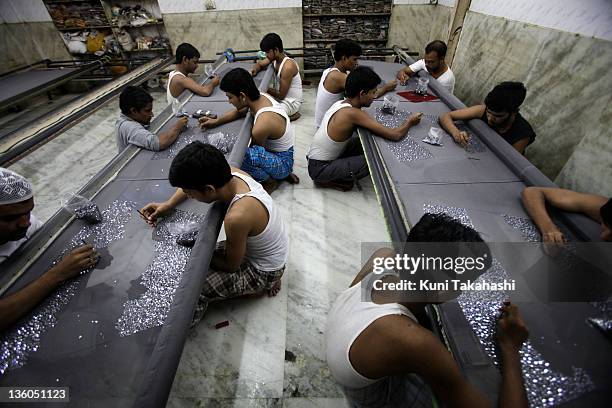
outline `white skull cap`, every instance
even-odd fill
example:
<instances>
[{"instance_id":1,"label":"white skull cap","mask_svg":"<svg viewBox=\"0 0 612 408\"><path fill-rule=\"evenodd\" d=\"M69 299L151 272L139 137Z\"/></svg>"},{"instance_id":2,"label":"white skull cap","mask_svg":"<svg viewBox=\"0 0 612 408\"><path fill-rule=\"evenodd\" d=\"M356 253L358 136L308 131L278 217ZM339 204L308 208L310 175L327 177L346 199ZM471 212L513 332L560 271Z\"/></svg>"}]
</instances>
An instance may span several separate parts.
<instances>
[{"instance_id":1,"label":"white skull cap","mask_svg":"<svg viewBox=\"0 0 612 408\"><path fill-rule=\"evenodd\" d=\"M24 177L8 169L0 167L0 205L7 205L22 202L28 200L33 197L33 189L31 183Z\"/></svg>"}]
</instances>

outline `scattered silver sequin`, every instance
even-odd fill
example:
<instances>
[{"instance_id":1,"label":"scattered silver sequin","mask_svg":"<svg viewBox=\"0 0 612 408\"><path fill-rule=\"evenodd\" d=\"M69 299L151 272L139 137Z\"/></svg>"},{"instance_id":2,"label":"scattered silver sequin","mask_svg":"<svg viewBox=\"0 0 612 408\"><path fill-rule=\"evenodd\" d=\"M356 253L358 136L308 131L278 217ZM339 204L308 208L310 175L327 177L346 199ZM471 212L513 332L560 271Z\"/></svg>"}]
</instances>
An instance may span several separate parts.
<instances>
[{"instance_id":1,"label":"scattered silver sequin","mask_svg":"<svg viewBox=\"0 0 612 408\"><path fill-rule=\"evenodd\" d=\"M457 126L459 130L464 131L469 134L469 139L467 144L464 149L469 153L482 153L487 151L484 145L476 135L463 123L459 123Z\"/></svg>"},{"instance_id":2,"label":"scattered silver sequin","mask_svg":"<svg viewBox=\"0 0 612 408\"><path fill-rule=\"evenodd\" d=\"M411 112L406 110L397 108L394 114L390 114L383 111L381 107L375 107L375 119L380 123L386 127L391 128L396 128L400 126L407 121L411 114Z\"/></svg>"},{"instance_id":3,"label":"scattered silver sequin","mask_svg":"<svg viewBox=\"0 0 612 408\"><path fill-rule=\"evenodd\" d=\"M98 207L95 203L89 202L84 205L79 207L74 210L76 218L81 219L91 224L96 224L102 221L102 216Z\"/></svg>"},{"instance_id":4,"label":"scattered silver sequin","mask_svg":"<svg viewBox=\"0 0 612 408\"><path fill-rule=\"evenodd\" d=\"M426 213L436 214L445 213L445 214L467 226L474 228L467 211L467 209L458 207L447 206L436 204L423 204L423 211Z\"/></svg>"},{"instance_id":5,"label":"scattered silver sequin","mask_svg":"<svg viewBox=\"0 0 612 408\"><path fill-rule=\"evenodd\" d=\"M406 135L404 138L397 142L387 141L387 145L390 151L394 153L398 160L403 163L409 163L418 160L428 159L433 157L432 153L426 148L420 145L409 136L411 135Z\"/></svg>"},{"instance_id":6,"label":"scattered silver sequin","mask_svg":"<svg viewBox=\"0 0 612 408\"><path fill-rule=\"evenodd\" d=\"M25 365L30 354L38 350L42 338L47 331L56 325L58 314L77 292L81 278L77 278L63 285L50 295L28 315L20 320L0 341L0 374ZM135 203L114 201L103 213L103 221L98 224L84 226L69 243L63 253L64 254L79 246L83 245L83 240L87 238L97 248L105 248L112 242L123 237L125 224L135 212ZM59 256L51 266L55 265L63 256Z\"/></svg>"},{"instance_id":7,"label":"scattered silver sequin","mask_svg":"<svg viewBox=\"0 0 612 408\"><path fill-rule=\"evenodd\" d=\"M521 232L522 237L524 241L531 242L540 242L541 238L540 234L537 228L529 218L525 218L504 214L502 216L504 220L508 225L517 230Z\"/></svg>"},{"instance_id":8,"label":"scattered silver sequin","mask_svg":"<svg viewBox=\"0 0 612 408\"><path fill-rule=\"evenodd\" d=\"M551 368L551 364L534 348L530 341L526 341L520 352L522 372L530 407L550 407L570 401L596 388L588 374L581 368L572 367L571 375L566 375ZM496 323L499 317L499 309L508 296L504 291L464 291L457 300L467 320L479 339L485 351L496 365L500 363L495 344ZM424 204L423 208L425 212L436 213L443 212L458 220L467 226L474 227L465 208L443 206L435 204ZM476 280L481 281L500 283L511 278L497 260L493 259L491 268Z\"/></svg>"},{"instance_id":9,"label":"scattered silver sequin","mask_svg":"<svg viewBox=\"0 0 612 408\"><path fill-rule=\"evenodd\" d=\"M121 316L116 322L115 327L122 337L134 334L150 328L162 325L166 319L174 298L174 294L181 280L186 265L191 253L191 249L177 244L175 235L171 234L166 225L171 223L184 222L202 222L205 216L177 210L172 215L159 222L154 235L156 241L155 250L155 257L153 261L141 276L141 284L148 289L143 295L136 299L130 300L124 303L124 310Z\"/></svg>"},{"instance_id":10,"label":"scattered silver sequin","mask_svg":"<svg viewBox=\"0 0 612 408\"><path fill-rule=\"evenodd\" d=\"M203 130L197 127L195 127L187 131L182 133L179 137L170 147L163 151L157 152L153 155L152 160L173 159L179 151L189 144L195 141L200 141L204 143L209 143L214 145L218 148L225 154L229 154L234 144L238 137L237 133L231 132L226 134L221 132L217 132L209 134L210 130ZM216 136L220 133L223 137Z\"/></svg>"},{"instance_id":11,"label":"scattered silver sequin","mask_svg":"<svg viewBox=\"0 0 612 408\"><path fill-rule=\"evenodd\" d=\"M596 317L587 318L587 321L594 326L602 331L609 336L612 336L612 302L593 302L590 304L600 311L601 315L602 316Z\"/></svg>"}]
</instances>

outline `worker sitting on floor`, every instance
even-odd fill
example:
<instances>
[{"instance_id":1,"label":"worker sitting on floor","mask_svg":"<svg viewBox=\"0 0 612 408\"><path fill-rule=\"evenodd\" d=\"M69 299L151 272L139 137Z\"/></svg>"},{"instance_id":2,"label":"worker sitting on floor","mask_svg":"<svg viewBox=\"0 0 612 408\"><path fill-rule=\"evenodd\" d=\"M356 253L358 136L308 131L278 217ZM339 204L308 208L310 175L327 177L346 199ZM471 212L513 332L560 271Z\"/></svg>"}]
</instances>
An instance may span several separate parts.
<instances>
[{"instance_id":1,"label":"worker sitting on floor","mask_svg":"<svg viewBox=\"0 0 612 408\"><path fill-rule=\"evenodd\" d=\"M302 84L298 65L293 59L288 57L284 52L282 40L278 34L274 33L269 33L264 36L260 43L260 49L266 53L266 58L256 63L253 67L251 73L254 77L260 71L272 62L276 74L274 78L274 87L267 90L268 93L281 103L283 108L291 120L297 120L301 115L299 110L303 101L302 88Z\"/></svg>"},{"instance_id":2,"label":"worker sitting on floor","mask_svg":"<svg viewBox=\"0 0 612 408\"><path fill-rule=\"evenodd\" d=\"M200 54L196 48L192 45L187 43L181 43L176 50L176 55L175 70L170 72L167 85L167 100L169 105L171 105L174 113L179 112L181 103L178 99L182 92L187 89L197 95L206 97L212 94L215 88L220 82L218 75L214 75L208 83L201 85L188 76L196 71Z\"/></svg>"},{"instance_id":3,"label":"worker sitting on floor","mask_svg":"<svg viewBox=\"0 0 612 408\"><path fill-rule=\"evenodd\" d=\"M563 234L557 227L550 217L546 209L547 205L563 211L582 213L601 224L602 228L601 237L602 241L612 241L612 199L598 195L575 192L567 189L539 187L526 187L522 193L522 201L526 210L541 233L543 242L564 243L566 239Z\"/></svg>"},{"instance_id":4,"label":"worker sitting on floor","mask_svg":"<svg viewBox=\"0 0 612 408\"><path fill-rule=\"evenodd\" d=\"M316 131L307 156L308 160L308 171L311 178L318 187L328 187L344 191L351 190L355 181L368 175L369 171L359 138L353 135L357 126L365 128L377 135L389 140L398 141L404 137L412 126L418 124L422 114L414 114L399 127L395 128L388 128L379 123L360 108L370 106L377 93L377 88L381 81L380 77L369 67L360 66L350 72L346 80L345 91L346 99L335 102L325 114L320 127Z\"/></svg>"},{"instance_id":5,"label":"worker sitting on floor","mask_svg":"<svg viewBox=\"0 0 612 408\"><path fill-rule=\"evenodd\" d=\"M445 62L447 47L445 43L439 40L435 40L427 45L425 49L425 54L424 58L404 68L397 73L397 78L402 84L419 71L425 70L452 94L454 92L455 78L452 71Z\"/></svg>"},{"instance_id":6,"label":"worker sitting on floor","mask_svg":"<svg viewBox=\"0 0 612 408\"><path fill-rule=\"evenodd\" d=\"M128 86L122 92L120 96L120 105L121 113L115 124L116 134L116 141L119 153L130 144L149 150L157 151L165 149L173 143L187 124L189 118L185 117L177 118L174 124L170 126L168 130L162 132L158 135L154 134L147 129L153 116L153 98L143 89L139 87Z\"/></svg>"},{"instance_id":7,"label":"worker sitting on floor","mask_svg":"<svg viewBox=\"0 0 612 408\"><path fill-rule=\"evenodd\" d=\"M458 291L425 291L418 295L422 299L414 302L414 291L381 290L403 282L394 268L372 273L379 258L395 258L395 252L390 249L382 249L375 252L352 282L350 288L341 293L329 313L326 328L326 350L327 362L332 375L342 387L351 407L360 408L431 407L439 406L460 407L490 407L493 403L464 378L456 361L440 339L427 328L428 319L425 309L428 303L437 303L457 297ZM519 350L529 335L516 306L506 302L502 307L496 333L502 374L499 403L503 407L527 407L527 400L522 378ZM443 214L425 214L409 232L408 243L466 242L478 252L486 253L488 249L476 231ZM420 283L415 280L410 282L420 288ZM434 394L440 403L434 402ZM424 269L416 273L425 274Z\"/></svg>"},{"instance_id":8,"label":"worker sitting on floor","mask_svg":"<svg viewBox=\"0 0 612 408\"><path fill-rule=\"evenodd\" d=\"M289 241L280 211L262 186L245 173L230 166L221 152L213 146L196 141L183 148L174 159L169 170L169 180L171 185L179 188L174 195L164 203L150 203L141 210L148 222L153 223L188 197L207 203L219 201L226 203L228 207L224 220L226 240L220 243L212 256L209 272L204 283L194 317L194 325L203 317L209 302L241 296L266 292L271 296L275 296L280 289L282 277L288 257Z\"/></svg>"},{"instance_id":9,"label":"worker sitting on floor","mask_svg":"<svg viewBox=\"0 0 612 408\"><path fill-rule=\"evenodd\" d=\"M0 168L0 265L41 227L42 223L31 214L34 204L32 185L23 176L4 168ZM75 249L41 276L30 283L22 289L9 295L0 298L0 331L4 331L32 309L47 296L67 280L76 276L82 271L95 265L98 260L98 254L92 246L86 245Z\"/></svg>"},{"instance_id":10,"label":"worker sitting on floor","mask_svg":"<svg viewBox=\"0 0 612 408\"><path fill-rule=\"evenodd\" d=\"M343 99L346 80L349 71L353 70L357 65L357 59L362 53L362 49L360 45L354 41L349 39L341 39L335 44L334 51L334 56L335 64L331 67L324 70L319 83L316 97L315 114L315 126L319 128L324 115L331 106L336 102ZM395 89L398 81L394 80L377 89L376 98L380 97L385 93Z\"/></svg>"},{"instance_id":11,"label":"worker sitting on floor","mask_svg":"<svg viewBox=\"0 0 612 408\"><path fill-rule=\"evenodd\" d=\"M519 112L519 108L526 96L526 90L523 84L519 82L501 82L485 98L484 104L469 107L446 113L440 117L439 121L441 126L450 134L457 143L466 146L469 140L469 135L464 131L460 131L452 121L458 120L465 121L473 119L482 119L506 141L514 147L519 153L524 154L525 148L534 141L536 136L531 126L522 116Z\"/></svg>"},{"instance_id":12,"label":"worker sitting on floor","mask_svg":"<svg viewBox=\"0 0 612 408\"><path fill-rule=\"evenodd\" d=\"M254 116L253 127L251 133L251 145L246 151L241 168L248 173L270 193L278 187L279 181L285 180L293 184L300 181L292 172L294 161L294 131L287 115L283 109L271 96L264 93L260 93L251 75L245 70L241 68L235 68L227 73L221 82L220 88L226 92L229 101L236 109L229 111L215 119L204 117L199 119L202 128L210 128L230 122L244 116L249 109Z\"/></svg>"}]
</instances>

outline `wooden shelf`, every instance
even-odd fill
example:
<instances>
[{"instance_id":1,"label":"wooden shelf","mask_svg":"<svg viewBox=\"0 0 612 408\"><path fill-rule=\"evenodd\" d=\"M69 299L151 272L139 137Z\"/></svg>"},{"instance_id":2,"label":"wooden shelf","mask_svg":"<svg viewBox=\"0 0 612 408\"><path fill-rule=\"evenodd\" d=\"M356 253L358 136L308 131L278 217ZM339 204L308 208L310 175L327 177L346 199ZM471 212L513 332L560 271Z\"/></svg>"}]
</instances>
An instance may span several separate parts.
<instances>
[{"instance_id":1,"label":"wooden shelf","mask_svg":"<svg viewBox=\"0 0 612 408\"><path fill-rule=\"evenodd\" d=\"M303 17L374 17L378 16L383 17L391 16L391 13L328 13L314 14L311 13L307 14L303 14Z\"/></svg>"},{"instance_id":2,"label":"wooden shelf","mask_svg":"<svg viewBox=\"0 0 612 408\"><path fill-rule=\"evenodd\" d=\"M167 48L153 48L149 49L134 49L129 51L125 50L123 51L128 53L147 52L154 52L169 51L169 49Z\"/></svg>"},{"instance_id":3,"label":"wooden shelf","mask_svg":"<svg viewBox=\"0 0 612 408\"><path fill-rule=\"evenodd\" d=\"M72 27L58 28L58 31L80 31L84 30L101 29L109 29L112 27L109 25L102 25L98 26L94 26L76 27Z\"/></svg>"},{"instance_id":4,"label":"wooden shelf","mask_svg":"<svg viewBox=\"0 0 612 408\"><path fill-rule=\"evenodd\" d=\"M156 21L158 22L153 22L147 23L143 25L139 26L134 26L128 25L121 27L120 28L117 24L113 24L112 27L114 28L121 29L125 28L134 29L146 27L151 26L163 25L165 23L162 21Z\"/></svg>"},{"instance_id":5,"label":"wooden shelf","mask_svg":"<svg viewBox=\"0 0 612 408\"><path fill-rule=\"evenodd\" d=\"M304 39L303 42L306 43L334 43L340 40L340 38L336 39ZM356 42L361 43L369 42L380 43L386 43L388 39L355 39Z\"/></svg>"}]
</instances>

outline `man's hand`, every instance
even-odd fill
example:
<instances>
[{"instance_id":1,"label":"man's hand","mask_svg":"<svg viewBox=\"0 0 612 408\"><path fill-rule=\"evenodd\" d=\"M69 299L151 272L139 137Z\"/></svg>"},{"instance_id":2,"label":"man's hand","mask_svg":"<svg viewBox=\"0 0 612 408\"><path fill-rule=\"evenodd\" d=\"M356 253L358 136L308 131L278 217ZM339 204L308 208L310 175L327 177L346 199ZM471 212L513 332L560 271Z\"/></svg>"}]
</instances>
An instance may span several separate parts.
<instances>
[{"instance_id":1,"label":"man's hand","mask_svg":"<svg viewBox=\"0 0 612 408\"><path fill-rule=\"evenodd\" d=\"M188 123L188 117L179 117L177 121L174 126L175 126L176 130L180 131L186 127Z\"/></svg>"},{"instance_id":2,"label":"man's hand","mask_svg":"<svg viewBox=\"0 0 612 408\"><path fill-rule=\"evenodd\" d=\"M151 226L155 226L157 219L165 214L173 208L165 202L163 203L150 203L143 207L140 211L144 220Z\"/></svg>"},{"instance_id":3,"label":"man's hand","mask_svg":"<svg viewBox=\"0 0 612 408\"><path fill-rule=\"evenodd\" d=\"M410 126L413 126L419 124L423 115L423 113L421 112L420 112L412 114L408 119L408 122Z\"/></svg>"},{"instance_id":4,"label":"man's hand","mask_svg":"<svg viewBox=\"0 0 612 408\"><path fill-rule=\"evenodd\" d=\"M528 337L529 333L528 329L523 321L517 306L512 304L511 302L505 302L501 309L501 315L498 321L497 328L497 338L500 347L503 351L518 352Z\"/></svg>"},{"instance_id":5,"label":"man's hand","mask_svg":"<svg viewBox=\"0 0 612 408\"><path fill-rule=\"evenodd\" d=\"M198 119L200 128L205 129L209 129L218 126L218 119L215 118L215 119L205 116Z\"/></svg>"},{"instance_id":6,"label":"man's hand","mask_svg":"<svg viewBox=\"0 0 612 408\"><path fill-rule=\"evenodd\" d=\"M409 78L409 77L405 72L403 69L399 71L398 72L396 77L400 84L401 85L403 86Z\"/></svg>"},{"instance_id":7,"label":"man's hand","mask_svg":"<svg viewBox=\"0 0 612 408\"><path fill-rule=\"evenodd\" d=\"M99 259L99 255L93 246L89 245L85 245L75 249L64 257L59 263L49 270L49 274L59 283L76 276L83 270L95 266Z\"/></svg>"},{"instance_id":8,"label":"man's hand","mask_svg":"<svg viewBox=\"0 0 612 408\"><path fill-rule=\"evenodd\" d=\"M561 244L566 242L566 239L562 232L555 228L547 231L542 232L542 242L548 243L552 243Z\"/></svg>"},{"instance_id":9,"label":"man's hand","mask_svg":"<svg viewBox=\"0 0 612 408\"><path fill-rule=\"evenodd\" d=\"M385 84L383 88L384 88L385 92L388 92L394 90L397 86L398 82L397 80L393 80Z\"/></svg>"},{"instance_id":10,"label":"man's hand","mask_svg":"<svg viewBox=\"0 0 612 408\"><path fill-rule=\"evenodd\" d=\"M257 63L255 63L252 68L251 70L251 74L252 76L256 76L259 71L261 70L261 66Z\"/></svg>"},{"instance_id":11,"label":"man's hand","mask_svg":"<svg viewBox=\"0 0 612 408\"><path fill-rule=\"evenodd\" d=\"M469 140L469 135L467 132L463 131L459 131L452 135L452 136L456 143L457 143L464 147L468 144Z\"/></svg>"},{"instance_id":12,"label":"man's hand","mask_svg":"<svg viewBox=\"0 0 612 408\"><path fill-rule=\"evenodd\" d=\"M220 78L218 74L213 74L210 82L212 86L215 86L219 85L220 81Z\"/></svg>"}]
</instances>

